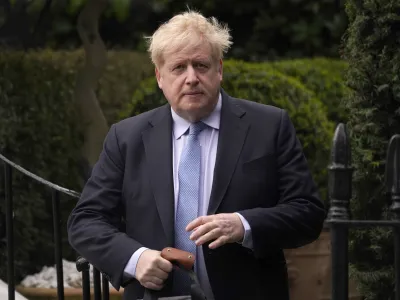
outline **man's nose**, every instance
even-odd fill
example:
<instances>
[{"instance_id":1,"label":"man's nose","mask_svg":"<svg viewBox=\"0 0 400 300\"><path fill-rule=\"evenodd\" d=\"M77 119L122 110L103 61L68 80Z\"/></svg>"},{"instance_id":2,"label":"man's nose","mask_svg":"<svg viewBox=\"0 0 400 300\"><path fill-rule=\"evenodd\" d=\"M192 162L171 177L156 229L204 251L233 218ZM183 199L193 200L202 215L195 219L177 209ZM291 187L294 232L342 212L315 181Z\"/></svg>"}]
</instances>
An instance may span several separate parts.
<instances>
[{"instance_id":1,"label":"man's nose","mask_svg":"<svg viewBox=\"0 0 400 300\"><path fill-rule=\"evenodd\" d=\"M197 84L199 81L196 70L192 67L194 66L188 66L187 71L186 83L189 84Z\"/></svg>"}]
</instances>

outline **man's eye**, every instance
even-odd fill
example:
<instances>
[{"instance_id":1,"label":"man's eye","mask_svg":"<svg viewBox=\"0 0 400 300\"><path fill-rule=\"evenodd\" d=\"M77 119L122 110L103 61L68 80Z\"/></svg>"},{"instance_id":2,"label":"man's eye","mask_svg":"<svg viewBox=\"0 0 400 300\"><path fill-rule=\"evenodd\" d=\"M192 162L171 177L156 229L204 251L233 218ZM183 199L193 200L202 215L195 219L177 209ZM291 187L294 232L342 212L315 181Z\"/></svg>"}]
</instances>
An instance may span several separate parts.
<instances>
[{"instance_id":1,"label":"man's eye","mask_svg":"<svg viewBox=\"0 0 400 300\"><path fill-rule=\"evenodd\" d=\"M182 70L184 67L184 65L178 65L174 67L174 70Z\"/></svg>"},{"instance_id":2,"label":"man's eye","mask_svg":"<svg viewBox=\"0 0 400 300\"><path fill-rule=\"evenodd\" d=\"M205 69L207 68L207 65L199 63L195 65L196 68Z\"/></svg>"}]
</instances>

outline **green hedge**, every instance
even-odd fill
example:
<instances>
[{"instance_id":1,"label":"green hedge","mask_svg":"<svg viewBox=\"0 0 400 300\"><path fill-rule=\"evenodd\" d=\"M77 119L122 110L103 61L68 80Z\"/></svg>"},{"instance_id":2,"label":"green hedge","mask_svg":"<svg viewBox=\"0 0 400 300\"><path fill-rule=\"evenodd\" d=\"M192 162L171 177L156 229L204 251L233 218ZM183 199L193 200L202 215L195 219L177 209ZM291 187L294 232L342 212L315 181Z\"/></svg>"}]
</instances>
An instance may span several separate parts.
<instances>
[{"instance_id":1,"label":"green hedge","mask_svg":"<svg viewBox=\"0 0 400 300\"><path fill-rule=\"evenodd\" d=\"M279 71L279 65L268 63L249 63L238 61L229 60L224 63L224 78L222 86L230 95L280 107L287 110L295 126L300 140L302 144L311 169L318 185L323 199L327 200L327 166L329 162L329 155L334 128L334 122L328 118L328 109L320 98L324 88L311 90L312 84L308 87L295 77L286 75ZM151 77L143 81L139 87L133 95L132 101L120 115L121 119L141 113L159 106L167 102L158 87L155 78ZM309 78L309 82L323 81L324 77L320 76L318 70L314 70L310 76L318 77L313 81ZM311 71L314 60L303 60L304 66L310 64ZM330 85L324 81L321 86L330 87L336 89L337 85ZM326 90L325 93L330 93L332 99L334 94L339 92L331 91L331 93ZM282 62L282 66L290 65L290 61ZM293 61L294 66L299 62Z\"/></svg>"},{"instance_id":2,"label":"green hedge","mask_svg":"<svg viewBox=\"0 0 400 300\"><path fill-rule=\"evenodd\" d=\"M83 140L81 124L76 107L73 102L73 96L77 72L84 64L84 55L82 51L67 51L63 52L45 51L24 53L2 51L0 57L0 152L30 171L61 186L80 191L83 183L83 169L80 158L80 151ZM49 265L54 263L51 212L51 191L14 171L15 234L16 260L16 275L18 280L41 269L43 265ZM110 125L116 121L120 107L129 100L138 83L153 70L147 55L124 51L109 51L108 56L108 63L96 91L101 106ZM63 211L63 233L64 258L75 259L66 239L65 223L68 215L75 203L74 199L63 197L61 207ZM0 260L0 278L6 279L6 262L3 256ZM4 214L4 201L0 201L0 219ZM0 197L3 193L2 179L0 186ZM0 249L0 256L6 252ZM4 173L0 172L0 181Z\"/></svg>"},{"instance_id":3,"label":"green hedge","mask_svg":"<svg viewBox=\"0 0 400 300\"><path fill-rule=\"evenodd\" d=\"M272 64L276 69L285 74L296 78L309 89L313 91L315 94L327 108L328 115L328 119L334 122L335 125L341 122L346 123L348 120L348 113L343 102L349 93L349 89L344 82L344 71L347 65L345 61L323 58L314 58L316 59L308 60L300 59L288 61L279 61Z\"/></svg>"},{"instance_id":4,"label":"green hedge","mask_svg":"<svg viewBox=\"0 0 400 300\"><path fill-rule=\"evenodd\" d=\"M79 161L82 138L80 125L76 117L77 112L73 103L73 89L75 78L72 68L61 53L55 54L51 52L37 52L27 53L2 51L0 57L0 152L37 175L71 189L77 189L81 186ZM16 275L17 281L26 275L40 270L43 265L54 264L53 240L51 212L51 191L18 172L13 171L14 216ZM65 229L66 215L74 203L73 199L62 196L61 207L64 211L62 225ZM0 259L0 270L1 278L6 280L6 259ZM63 230L63 242L65 255L70 257L74 254L68 248L65 231ZM4 214L4 201L0 201L1 214ZM5 191L1 190L0 195Z\"/></svg>"},{"instance_id":5,"label":"green hedge","mask_svg":"<svg viewBox=\"0 0 400 300\"><path fill-rule=\"evenodd\" d=\"M346 82L353 92L348 96L346 103L351 113L349 118L348 127L351 140L352 152L352 164L354 168L353 185L353 193L350 206L353 219L363 220L392 219L394 215L390 206L392 201L389 192L394 191L386 187L389 183L385 177L385 167L395 168L393 165L387 166L386 161L388 143L393 135L399 134L400 130L400 54L399 23L400 2L388 0L375 1L357 0L346 1L346 12L350 22L343 40L343 57L348 61L349 67L346 71ZM382 227L368 227L350 231L349 255L351 266L351 274L359 284L359 289L365 300L396 299L399 292L396 288L395 276L396 272L394 244L395 238L395 232L392 228ZM395 175L394 184L398 185L398 179ZM395 164L399 164L396 157Z\"/></svg>"},{"instance_id":6,"label":"green hedge","mask_svg":"<svg viewBox=\"0 0 400 300\"><path fill-rule=\"evenodd\" d=\"M116 122L119 118L119 113L131 99L132 95L136 89L138 85L144 78L148 77L154 73L154 68L147 54L128 51L109 51L108 56L108 62L104 73L100 79L97 90L97 96L106 118L109 124Z\"/></svg>"}]
</instances>

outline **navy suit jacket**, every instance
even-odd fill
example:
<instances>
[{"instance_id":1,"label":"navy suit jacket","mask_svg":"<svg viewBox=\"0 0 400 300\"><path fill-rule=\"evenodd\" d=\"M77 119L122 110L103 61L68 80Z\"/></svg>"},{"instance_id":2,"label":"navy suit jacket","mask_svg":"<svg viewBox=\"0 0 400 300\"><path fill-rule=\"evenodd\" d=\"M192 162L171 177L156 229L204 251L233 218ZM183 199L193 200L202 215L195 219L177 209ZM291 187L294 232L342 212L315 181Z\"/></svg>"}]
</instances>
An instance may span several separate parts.
<instances>
[{"instance_id":1,"label":"navy suit jacket","mask_svg":"<svg viewBox=\"0 0 400 300\"><path fill-rule=\"evenodd\" d=\"M240 212L251 226L254 249L250 250L237 243L227 244L215 250L203 246L206 266L213 291L216 299L253 299L289 300L287 271L283 249L299 247L316 240L321 232L325 216L325 210L320 199L294 128L285 110L245 100L230 97L221 88L222 98L221 121L214 177L208 214ZM166 105L112 125L104 143L104 147L78 202L68 220L68 234L70 243L76 251L105 274L115 288L124 287L124 299L136 299L142 296L144 290L136 279L124 283L123 271L132 254L142 246L158 250L174 245L174 201L172 159L172 120L170 105ZM160 295L168 296L173 276L170 276L165 289ZM121 223L126 227L121 231Z\"/></svg>"}]
</instances>

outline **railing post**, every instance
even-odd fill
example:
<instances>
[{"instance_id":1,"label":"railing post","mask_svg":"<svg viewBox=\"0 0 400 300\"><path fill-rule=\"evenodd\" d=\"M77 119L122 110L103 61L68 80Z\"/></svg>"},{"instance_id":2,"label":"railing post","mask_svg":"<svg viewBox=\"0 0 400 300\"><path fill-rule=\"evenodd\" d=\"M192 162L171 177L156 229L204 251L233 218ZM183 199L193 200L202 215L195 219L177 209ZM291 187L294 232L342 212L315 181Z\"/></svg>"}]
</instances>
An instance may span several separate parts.
<instances>
[{"instance_id":1,"label":"railing post","mask_svg":"<svg viewBox=\"0 0 400 300\"><path fill-rule=\"evenodd\" d=\"M400 221L400 135L394 135L391 139L388 146L386 161L385 180L387 189L391 196L392 204L390 208L393 214L393 220ZM400 300L400 228L397 226L395 226L394 231L394 247L395 263L394 267L395 271L395 296L394 300Z\"/></svg>"},{"instance_id":2,"label":"railing post","mask_svg":"<svg viewBox=\"0 0 400 300\"><path fill-rule=\"evenodd\" d=\"M100 275L99 269L98 271L94 266L93 268L93 280L94 296L94 300L101 300L101 296Z\"/></svg>"},{"instance_id":3,"label":"railing post","mask_svg":"<svg viewBox=\"0 0 400 300\"><path fill-rule=\"evenodd\" d=\"M109 281L107 279L103 274L102 277L102 281L103 295L103 299L101 300L109 300Z\"/></svg>"},{"instance_id":4,"label":"railing post","mask_svg":"<svg viewBox=\"0 0 400 300\"><path fill-rule=\"evenodd\" d=\"M76 262L76 267L78 271L78 272L82 272L82 296L83 296L82 300L90 300L90 276L89 271L90 267L89 263L86 259L82 257L78 257L78 258Z\"/></svg>"},{"instance_id":5,"label":"railing post","mask_svg":"<svg viewBox=\"0 0 400 300\"><path fill-rule=\"evenodd\" d=\"M55 255L56 266L57 278L57 292L59 300L64 300L64 294L63 275L62 252L61 230L60 201L60 196L59 191L53 189L52 197L52 201L53 225L54 233Z\"/></svg>"},{"instance_id":6,"label":"railing post","mask_svg":"<svg viewBox=\"0 0 400 300\"><path fill-rule=\"evenodd\" d=\"M346 225L334 223L335 220L349 220L349 205L352 192L352 178L351 155L350 144L345 124L340 123L336 128L333 140L331 152L331 163L329 167L329 187L330 207L328 215L328 222L331 221L331 244L332 266L332 300L343 300L348 299L348 229Z\"/></svg>"},{"instance_id":7,"label":"railing post","mask_svg":"<svg viewBox=\"0 0 400 300\"><path fill-rule=\"evenodd\" d=\"M10 165L3 163L4 167L5 177L5 188L6 210L6 224L7 246L7 270L8 292L8 300L15 300L15 289L14 266L14 241L13 218L13 204L12 181L12 169Z\"/></svg>"}]
</instances>

